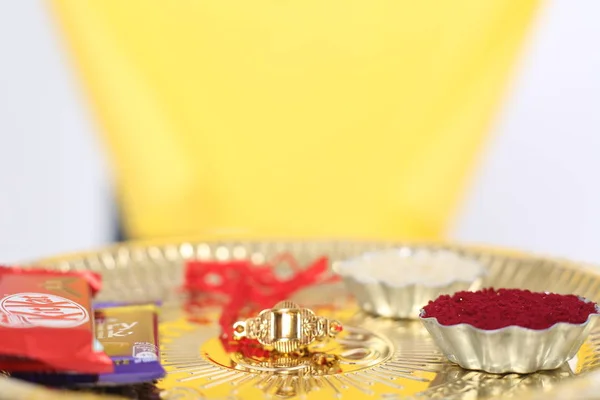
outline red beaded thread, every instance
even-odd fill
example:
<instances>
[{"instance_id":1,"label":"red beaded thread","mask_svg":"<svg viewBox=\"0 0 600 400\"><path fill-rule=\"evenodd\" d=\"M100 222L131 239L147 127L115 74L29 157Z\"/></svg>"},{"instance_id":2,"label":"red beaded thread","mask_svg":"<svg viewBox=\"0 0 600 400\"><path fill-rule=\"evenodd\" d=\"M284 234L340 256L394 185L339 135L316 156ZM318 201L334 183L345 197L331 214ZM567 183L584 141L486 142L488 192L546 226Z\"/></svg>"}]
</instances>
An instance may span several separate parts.
<instances>
[{"instance_id":1,"label":"red beaded thread","mask_svg":"<svg viewBox=\"0 0 600 400\"><path fill-rule=\"evenodd\" d=\"M245 339L233 340L233 324L240 319L247 318L260 311L271 307L278 302L286 299L299 290L317 284L335 282L339 278L328 273L328 258L322 257L316 260L306 268L301 268L293 256L285 252L267 264L257 265L248 260L230 261L191 261L186 264L185 281L184 289L191 295L187 305L189 311L204 306L223 306L219 323L221 330L220 340L227 352L239 352L248 357L266 357L270 354L255 340ZM279 278L275 275L273 266L288 263L293 273L288 279ZM192 313L191 321L203 321L202 317ZM213 295L221 295L221 300Z\"/></svg>"}]
</instances>

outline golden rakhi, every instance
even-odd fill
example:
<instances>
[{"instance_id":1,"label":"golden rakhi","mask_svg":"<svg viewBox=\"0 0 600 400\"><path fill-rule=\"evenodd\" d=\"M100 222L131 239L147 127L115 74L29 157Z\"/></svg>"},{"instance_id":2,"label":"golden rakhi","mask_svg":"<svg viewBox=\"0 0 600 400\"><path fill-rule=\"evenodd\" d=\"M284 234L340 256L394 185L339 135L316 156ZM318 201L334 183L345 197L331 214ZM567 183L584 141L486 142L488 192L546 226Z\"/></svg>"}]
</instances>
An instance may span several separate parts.
<instances>
[{"instance_id":1,"label":"golden rakhi","mask_svg":"<svg viewBox=\"0 0 600 400\"><path fill-rule=\"evenodd\" d=\"M251 339L255 339L264 346L270 346L282 353L289 353L301 350L313 342L333 337L342 331L342 325L339 321L317 316L313 311L307 308L302 308L291 301L284 301L276 304L272 309L267 309L260 312L257 317L236 322L233 326L235 339L240 339L244 337Z\"/></svg>"}]
</instances>

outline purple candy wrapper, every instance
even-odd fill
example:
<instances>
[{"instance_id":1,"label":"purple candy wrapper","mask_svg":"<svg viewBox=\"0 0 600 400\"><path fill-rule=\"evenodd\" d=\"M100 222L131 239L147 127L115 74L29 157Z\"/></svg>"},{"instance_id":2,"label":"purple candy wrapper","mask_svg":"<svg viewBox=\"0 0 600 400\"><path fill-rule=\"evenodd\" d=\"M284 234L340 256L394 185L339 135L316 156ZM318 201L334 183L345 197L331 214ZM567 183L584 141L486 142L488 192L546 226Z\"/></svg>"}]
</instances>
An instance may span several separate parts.
<instances>
[{"instance_id":1,"label":"purple candy wrapper","mask_svg":"<svg viewBox=\"0 0 600 400\"><path fill-rule=\"evenodd\" d=\"M98 377L98 384L129 384L152 381L163 377L165 372L160 363L159 354L158 325L157 306L154 304L115 306L116 303L97 305L95 312L96 320L96 336L104 348L105 353L112 359L115 365L115 371L110 374L103 374Z\"/></svg>"}]
</instances>

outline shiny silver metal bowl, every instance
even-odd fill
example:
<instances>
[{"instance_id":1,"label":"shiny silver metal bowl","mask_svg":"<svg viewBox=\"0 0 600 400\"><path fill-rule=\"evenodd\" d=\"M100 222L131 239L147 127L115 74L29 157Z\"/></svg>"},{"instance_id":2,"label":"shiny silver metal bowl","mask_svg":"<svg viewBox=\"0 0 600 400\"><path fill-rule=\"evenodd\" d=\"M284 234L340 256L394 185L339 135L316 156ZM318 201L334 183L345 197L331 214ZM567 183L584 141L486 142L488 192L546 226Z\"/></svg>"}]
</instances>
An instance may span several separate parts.
<instances>
[{"instance_id":1,"label":"shiny silver metal bowl","mask_svg":"<svg viewBox=\"0 0 600 400\"><path fill-rule=\"evenodd\" d=\"M383 254L393 254L394 256L386 260L385 268L389 269L389 275L398 274L403 274L409 277L418 275L416 269L411 266L411 259L420 255L428 255L434 257L450 254L446 251L438 249L415 249L401 248L399 249L388 249L384 251L362 253L357 257L334 263L333 268L334 272L341 276L349 292L353 294L362 310L373 315L399 319L417 319L421 308L442 294L452 294L459 291L479 289L481 281L487 272L484 266L472 258L453 253L451 258L445 261L438 259L440 273L445 273L453 267L458 268L465 267L467 263L472 267L476 266L472 277L449 276L441 281L437 282L416 278L407 280L400 284L391 278L387 280L382 277L353 274L354 267L363 267L367 270L373 266L369 264L371 257L378 257Z\"/></svg>"},{"instance_id":2,"label":"shiny silver metal bowl","mask_svg":"<svg viewBox=\"0 0 600 400\"><path fill-rule=\"evenodd\" d=\"M419 317L423 324L432 337L435 343L449 360L466 369L483 371L496 374L514 373L525 374L543 370L551 370L556 369L575 356L593 328L600 315L600 307L596 306L597 312L589 316L586 322L580 324L558 323L544 330L537 330L514 326L493 330L485 330L477 328L469 324L460 324L448 326L441 325L435 317Z\"/></svg>"}]
</instances>

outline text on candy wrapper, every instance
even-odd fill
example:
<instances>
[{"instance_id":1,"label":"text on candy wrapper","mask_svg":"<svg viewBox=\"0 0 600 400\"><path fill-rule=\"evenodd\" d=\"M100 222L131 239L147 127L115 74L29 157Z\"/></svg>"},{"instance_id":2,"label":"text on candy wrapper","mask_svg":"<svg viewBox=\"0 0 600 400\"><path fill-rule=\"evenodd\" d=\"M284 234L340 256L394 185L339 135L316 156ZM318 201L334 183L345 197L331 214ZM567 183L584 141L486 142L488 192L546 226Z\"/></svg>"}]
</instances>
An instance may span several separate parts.
<instances>
[{"instance_id":1,"label":"text on candy wrapper","mask_svg":"<svg viewBox=\"0 0 600 400\"><path fill-rule=\"evenodd\" d=\"M7 296L0 300L0 313L3 314L0 318L0 324L12 327L17 327L21 328L30 327L43 327L66 328L78 326L90 320L88 312L84 307L77 303L68 299L56 295L35 293L20 293Z\"/></svg>"}]
</instances>

